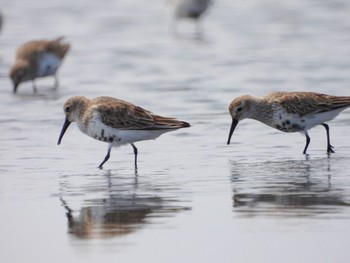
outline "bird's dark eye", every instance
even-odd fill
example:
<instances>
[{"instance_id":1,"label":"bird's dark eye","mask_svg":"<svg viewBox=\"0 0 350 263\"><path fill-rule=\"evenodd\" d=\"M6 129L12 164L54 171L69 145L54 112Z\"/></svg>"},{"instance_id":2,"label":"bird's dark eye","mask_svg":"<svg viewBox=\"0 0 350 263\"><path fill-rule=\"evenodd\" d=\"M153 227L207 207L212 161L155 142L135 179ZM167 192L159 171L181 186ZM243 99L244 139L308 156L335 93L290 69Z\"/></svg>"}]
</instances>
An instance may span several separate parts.
<instances>
[{"instance_id":1,"label":"bird's dark eye","mask_svg":"<svg viewBox=\"0 0 350 263\"><path fill-rule=\"evenodd\" d=\"M238 107L240 108L237 108L237 112L240 112L242 109L242 107Z\"/></svg>"},{"instance_id":2,"label":"bird's dark eye","mask_svg":"<svg viewBox=\"0 0 350 263\"><path fill-rule=\"evenodd\" d=\"M65 108L65 112L69 112L70 110L70 106L66 106Z\"/></svg>"}]
</instances>

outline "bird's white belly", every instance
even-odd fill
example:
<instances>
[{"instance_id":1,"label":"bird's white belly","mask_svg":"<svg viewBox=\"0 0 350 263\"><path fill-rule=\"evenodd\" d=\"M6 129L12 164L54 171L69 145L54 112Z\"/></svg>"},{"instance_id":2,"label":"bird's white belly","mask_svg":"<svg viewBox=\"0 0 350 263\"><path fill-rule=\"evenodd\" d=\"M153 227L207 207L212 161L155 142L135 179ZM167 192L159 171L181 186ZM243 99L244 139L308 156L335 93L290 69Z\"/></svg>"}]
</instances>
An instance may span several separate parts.
<instances>
[{"instance_id":1,"label":"bird's white belly","mask_svg":"<svg viewBox=\"0 0 350 263\"><path fill-rule=\"evenodd\" d=\"M305 116L306 122L306 129L310 129L315 126L321 124L321 123L329 121L335 118L344 108L340 108L342 109L338 109L330 111L314 114L309 115Z\"/></svg>"},{"instance_id":2,"label":"bird's white belly","mask_svg":"<svg viewBox=\"0 0 350 263\"><path fill-rule=\"evenodd\" d=\"M274 117L272 122L266 123L270 126L282 131L287 132L295 132L308 130L314 127L323 123L331 120L337 116L344 108L334 110L320 113L310 114L301 117L297 115L283 112L277 113Z\"/></svg>"},{"instance_id":3,"label":"bird's white belly","mask_svg":"<svg viewBox=\"0 0 350 263\"><path fill-rule=\"evenodd\" d=\"M159 130L128 130L118 129L112 128L104 124L98 120L91 120L87 128L84 132L89 136L94 138L98 140L113 144L113 146L119 146L132 143L139 141L156 139L158 137L162 134L169 131L169 129Z\"/></svg>"},{"instance_id":4,"label":"bird's white belly","mask_svg":"<svg viewBox=\"0 0 350 263\"><path fill-rule=\"evenodd\" d=\"M52 53L44 53L46 54L42 54L38 62L38 73L39 77L43 77L55 74L61 63L61 59L59 57Z\"/></svg>"}]
</instances>

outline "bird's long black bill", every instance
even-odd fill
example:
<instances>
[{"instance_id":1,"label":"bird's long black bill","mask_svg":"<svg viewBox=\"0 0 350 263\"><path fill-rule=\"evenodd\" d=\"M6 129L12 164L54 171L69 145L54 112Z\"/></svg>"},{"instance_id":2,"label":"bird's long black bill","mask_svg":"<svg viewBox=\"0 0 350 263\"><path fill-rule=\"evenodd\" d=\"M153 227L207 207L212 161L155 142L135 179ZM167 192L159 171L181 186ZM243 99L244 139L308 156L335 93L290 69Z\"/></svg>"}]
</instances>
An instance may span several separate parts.
<instances>
[{"instance_id":1,"label":"bird's long black bill","mask_svg":"<svg viewBox=\"0 0 350 263\"><path fill-rule=\"evenodd\" d=\"M234 131L238 123L239 122L235 119L232 119L232 122L230 130L228 139L227 143L229 146L231 138Z\"/></svg>"},{"instance_id":2,"label":"bird's long black bill","mask_svg":"<svg viewBox=\"0 0 350 263\"><path fill-rule=\"evenodd\" d=\"M60 145L62 139L65 133L71 122L66 118L61 131L57 144Z\"/></svg>"},{"instance_id":3,"label":"bird's long black bill","mask_svg":"<svg viewBox=\"0 0 350 263\"><path fill-rule=\"evenodd\" d=\"M14 83L13 86L13 93L16 94L17 90L17 89L19 85L18 83Z\"/></svg>"}]
</instances>

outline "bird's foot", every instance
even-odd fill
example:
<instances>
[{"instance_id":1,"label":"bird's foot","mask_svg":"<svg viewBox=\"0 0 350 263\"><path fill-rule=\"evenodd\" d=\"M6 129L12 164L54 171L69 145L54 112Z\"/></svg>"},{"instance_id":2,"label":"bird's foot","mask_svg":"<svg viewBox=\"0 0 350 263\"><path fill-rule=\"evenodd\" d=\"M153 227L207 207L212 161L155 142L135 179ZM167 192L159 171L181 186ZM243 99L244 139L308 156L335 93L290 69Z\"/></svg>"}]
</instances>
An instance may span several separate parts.
<instances>
[{"instance_id":1,"label":"bird's foot","mask_svg":"<svg viewBox=\"0 0 350 263\"><path fill-rule=\"evenodd\" d=\"M334 148L332 145L328 145L327 150L327 154L335 153Z\"/></svg>"}]
</instances>

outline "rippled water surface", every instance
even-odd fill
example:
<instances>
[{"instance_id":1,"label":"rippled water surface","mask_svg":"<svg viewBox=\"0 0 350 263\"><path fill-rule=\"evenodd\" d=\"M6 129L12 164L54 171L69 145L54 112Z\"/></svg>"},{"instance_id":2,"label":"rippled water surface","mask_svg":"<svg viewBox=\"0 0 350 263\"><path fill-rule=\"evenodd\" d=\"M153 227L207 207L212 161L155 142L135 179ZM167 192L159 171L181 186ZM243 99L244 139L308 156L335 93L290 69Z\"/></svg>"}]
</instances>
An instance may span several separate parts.
<instances>
[{"instance_id":1,"label":"rippled water surface","mask_svg":"<svg viewBox=\"0 0 350 263\"><path fill-rule=\"evenodd\" d=\"M330 123L332 142L337 153L327 156L325 131L321 125L310 132L311 140L308 156L301 155L306 138L298 134L285 134L254 121L246 120L238 125L230 146L226 145L230 122L227 106L234 97L244 94L260 95L277 90L297 91L304 90L349 96L350 76L350 2L343 0L298 0L294 1L256 0L239 1L217 0L203 22L203 35L197 35L193 24L185 21L180 24L178 36L169 33L171 9L167 1L116 0L86 1L1 0L0 6L4 19L0 40L0 170L1 174L0 203L1 262L317 262L348 262L350 235L350 143L349 139L350 111L346 111ZM103 171L96 168L106 154L107 145L83 135L74 124L69 128L60 146L55 145L64 119L62 108L64 102L73 95L84 95L91 98L102 95L108 95L129 101L164 116L173 116L192 123L192 127L163 135L156 140L137 143L139 151L139 168L136 174L133 168L133 151L129 145L114 150ZM52 38L62 35L73 45L59 72L61 86L56 92L47 87L54 83L51 78L38 80L38 94L33 96L31 83L20 85L17 96L12 94L12 86L7 76L17 45L32 39Z\"/></svg>"}]
</instances>

